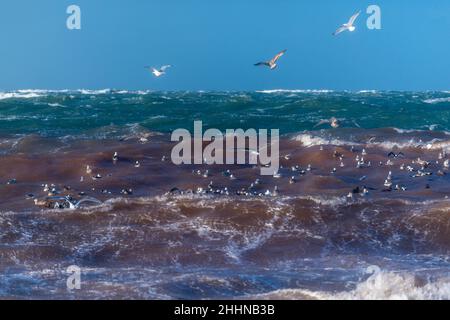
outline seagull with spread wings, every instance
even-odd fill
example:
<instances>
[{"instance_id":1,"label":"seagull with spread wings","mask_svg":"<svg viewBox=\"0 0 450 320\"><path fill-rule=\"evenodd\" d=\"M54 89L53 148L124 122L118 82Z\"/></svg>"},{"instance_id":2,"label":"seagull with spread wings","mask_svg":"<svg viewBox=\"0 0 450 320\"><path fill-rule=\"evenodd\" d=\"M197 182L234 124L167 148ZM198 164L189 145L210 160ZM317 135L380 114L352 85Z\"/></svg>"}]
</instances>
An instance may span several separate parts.
<instances>
[{"instance_id":1,"label":"seagull with spread wings","mask_svg":"<svg viewBox=\"0 0 450 320\"><path fill-rule=\"evenodd\" d=\"M160 77L166 74L166 70L171 67L173 67L170 65L165 65L158 69L157 69L153 67L145 67L145 68L150 70L152 74L156 77Z\"/></svg>"},{"instance_id":2,"label":"seagull with spread wings","mask_svg":"<svg viewBox=\"0 0 450 320\"><path fill-rule=\"evenodd\" d=\"M361 13L361 11L359 11L351 17L349 21L338 28L333 34L335 36L347 30L351 32L355 31L356 27L354 25L355 22L358 17Z\"/></svg>"},{"instance_id":3,"label":"seagull with spread wings","mask_svg":"<svg viewBox=\"0 0 450 320\"><path fill-rule=\"evenodd\" d=\"M270 68L272 70L276 68L277 66L277 61L284 55L287 50L284 50L279 53L272 59L268 61L259 62L254 65L257 66L266 66Z\"/></svg>"},{"instance_id":4,"label":"seagull with spread wings","mask_svg":"<svg viewBox=\"0 0 450 320\"><path fill-rule=\"evenodd\" d=\"M340 122L337 118L333 117L331 119L323 120L322 120L314 126L314 128L320 126L324 124L330 124L332 128L338 128L340 126Z\"/></svg>"}]
</instances>

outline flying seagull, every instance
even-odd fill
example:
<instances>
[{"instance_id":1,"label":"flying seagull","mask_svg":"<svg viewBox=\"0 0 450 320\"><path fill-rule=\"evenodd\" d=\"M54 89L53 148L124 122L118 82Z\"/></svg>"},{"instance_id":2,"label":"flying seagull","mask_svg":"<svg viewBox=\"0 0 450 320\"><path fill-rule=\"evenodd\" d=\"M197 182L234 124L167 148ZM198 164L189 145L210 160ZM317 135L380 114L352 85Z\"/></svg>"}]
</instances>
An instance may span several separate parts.
<instances>
[{"instance_id":1,"label":"flying seagull","mask_svg":"<svg viewBox=\"0 0 450 320\"><path fill-rule=\"evenodd\" d=\"M343 32L349 30L347 31L353 32L356 28L354 25L355 22L358 17L361 13L361 11L359 11L359 12L353 15L348 22L339 27L333 34L335 36Z\"/></svg>"},{"instance_id":2,"label":"flying seagull","mask_svg":"<svg viewBox=\"0 0 450 320\"><path fill-rule=\"evenodd\" d=\"M276 68L277 66L277 61L284 55L287 50L284 50L279 53L272 59L268 61L263 62L259 62L254 65L257 66L266 66L270 68L272 70Z\"/></svg>"},{"instance_id":3,"label":"flying seagull","mask_svg":"<svg viewBox=\"0 0 450 320\"><path fill-rule=\"evenodd\" d=\"M338 128L340 125L340 123L338 119L334 117L330 118L332 119L324 120L322 120L314 126L314 128L320 126L324 124L330 124L332 128Z\"/></svg>"},{"instance_id":4,"label":"flying seagull","mask_svg":"<svg viewBox=\"0 0 450 320\"><path fill-rule=\"evenodd\" d=\"M166 74L166 70L172 66L170 65L165 65L157 69L153 67L144 67L147 69L151 70L152 74L156 77L160 77Z\"/></svg>"}]
</instances>

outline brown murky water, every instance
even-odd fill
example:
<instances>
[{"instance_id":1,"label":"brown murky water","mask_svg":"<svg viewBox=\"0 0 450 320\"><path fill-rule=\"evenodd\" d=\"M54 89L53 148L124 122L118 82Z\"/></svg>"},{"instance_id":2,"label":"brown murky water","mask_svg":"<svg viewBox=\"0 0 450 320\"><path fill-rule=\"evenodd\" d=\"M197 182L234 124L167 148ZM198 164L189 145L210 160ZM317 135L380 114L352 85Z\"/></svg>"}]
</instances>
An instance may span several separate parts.
<instances>
[{"instance_id":1,"label":"brown murky water","mask_svg":"<svg viewBox=\"0 0 450 320\"><path fill-rule=\"evenodd\" d=\"M0 296L4 298L105 298L174 299L255 297L262 298L317 298L344 297L342 292L354 298L364 298L373 282L388 287L395 280L401 293L413 298L448 297L450 235L449 202L450 188L448 171L439 155L441 149L407 147L393 150L398 156L388 156L389 150L379 145L308 145L304 142L286 137L280 143L281 162L280 177L260 176L259 166L191 165L174 166L170 160L171 144L167 135L154 135L146 143L137 139L121 140L78 140L67 143L37 136L28 136L15 142L14 149L0 157ZM67 269L71 264L82 268L82 290L69 291L66 287ZM365 269L375 264L382 270L371 276ZM392 186L384 185L390 171ZM365 161L357 168L356 156ZM112 160L115 151L119 154L117 162ZM382 271L396 269L394 273Z\"/></svg>"}]
</instances>

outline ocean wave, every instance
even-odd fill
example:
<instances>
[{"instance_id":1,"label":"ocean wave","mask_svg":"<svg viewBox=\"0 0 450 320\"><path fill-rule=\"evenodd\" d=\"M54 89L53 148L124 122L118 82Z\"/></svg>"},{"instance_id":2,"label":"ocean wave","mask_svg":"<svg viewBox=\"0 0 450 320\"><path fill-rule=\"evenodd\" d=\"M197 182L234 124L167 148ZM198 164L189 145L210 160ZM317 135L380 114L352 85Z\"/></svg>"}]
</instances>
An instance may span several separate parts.
<instances>
[{"instance_id":1,"label":"ocean wave","mask_svg":"<svg viewBox=\"0 0 450 320\"><path fill-rule=\"evenodd\" d=\"M39 98L44 96L45 95L33 92L28 92L24 93L18 92L3 92L1 93L0 94L0 100L15 99L26 99Z\"/></svg>"},{"instance_id":2,"label":"ocean wave","mask_svg":"<svg viewBox=\"0 0 450 320\"><path fill-rule=\"evenodd\" d=\"M44 94L61 93L59 94L69 93L72 91L68 89L19 89L21 90L13 91L11 92L26 93L32 93L41 94L46 95Z\"/></svg>"},{"instance_id":3,"label":"ocean wave","mask_svg":"<svg viewBox=\"0 0 450 320\"><path fill-rule=\"evenodd\" d=\"M277 93L331 93L335 92L333 90L319 89L320 90L308 89L303 90L301 89L291 89L293 90L287 89L273 89L271 90L260 90L255 92L260 93L270 94Z\"/></svg>"},{"instance_id":4,"label":"ocean wave","mask_svg":"<svg viewBox=\"0 0 450 320\"><path fill-rule=\"evenodd\" d=\"M298 289L291 289L279 290L265 294L254 296L250 298L257 299L285 299L290 300L301 299L324 300L446 300L450 299L450 277L445 277L434 280L428 280L422 279L411 273L407 273L388 271L381 271L378 267L374 266L368 268L369 271L376 270L368 279L357 284L355 289L350 291L338 292L333 292L317 291Z\"/></svg>"},{"instance_id":5,"label":"ocean wave","mask_svg":"<svg viewBox=\"0 0 450 320\"><path fill-rule=\"evenodd\" d=\"M343 146L348 145L357 145L360 143L357 143L349 141L341 140L337 138L325 138L317 136L315 136L311 134L300 134L295 137L294 136L294 140L301 142L302 145L306 147L311 147L325 145Z\"/></svg>"},{"instance_id":6,"label":"ocean wave","mask_svg":"<svg viewBox=\"0 0 450 320\"><path fill-rule=\"evenodd\" d=\"M358 93L363 94L368 93L375 94L379 92L376 90L361 90L356 93Z\"/></svg>"},{"instance_id":7,"label":"ocean wave","mask_svg":"<svg viewBox=\"0 0 450 320\"><path fill-rule=\"evenodd\" d=\"M112 91L116 94L122 94L127 95L125 94L138 95L147 95L153 92L149 90L135 90L137 91L131 90L120 90L118 91Z\"/></svg>"},{"instance_id":8,"label":"ocean wave","mask_svg":"<svg viewBox=\"0 0 450 320\"><path fill-rule=\"evenodd\" d=\"M450 102L450 97L446 97L448 98L435 98L431 99L423 100L424 103L431 104L436 104Z\"/></svg>"},{"instance_id":9,"label":"ocean wave","mask_svg":"<svg viewBox=\"0 0 450 320\"><path fill-rule=\"evenodd\" d=\"M431 131L436 131L436 130L439 126L439 124L431 124L429 125L424 125L424 127L428 129L424 130L414 129L407 129L395 128L397 127L391 128L396 132L402 134L408 134L415 133L419 134L424 133ZM450 132L446 131L439 131L446 135L450 135Z\"/></svg>"},{"instance_id":10,"label":"ocean wave","mask_svg":"<svg viewBox=\"0 0 450 320\"><path fill-rule=\"evenodd\" d=\"M376 141L369 137L366 141L358 141L346 140L332 137L326 138L307 133L297 135L292 139L299 142L305 147L324 146L328 145L335 146L365 146L378 147L387 150L391 150L395 148L403 149L410 148L433 150L450 150L450 140L434 139L427 141L415 138L406 138L401 141L395 141L386 139L382 141ZM397 132L402 133L406 133L419 132L416 130L406 130L396 129Z\"/></svg>"},{"instance_id":11,"label":"ocean wave","mask_svg":"<svg viewBox=\"0 0 450 320\"><path fill-rule=\"evenodd\" d=\"M78 92L85 95L99 95L108 94L112 92L112 90L110 89L91 90L89 90L91 89L80 89L76 91Z\"/></svg>"},{"instance_id":12,"label":"ocean wave","mask_svg":"<svg viewBox=\"0 0 450 320\"><path fill-rule=\"evenodd\" d=\"M118 90L107 88L103 89L23 89L15 90L4 92L0 92L0 94L7 95L32 95L32 94L45 96L51 94L75 94L92 95L115 94L125 94L146 95L153 92L150 90Z\"/></svg>"}]
</instances>

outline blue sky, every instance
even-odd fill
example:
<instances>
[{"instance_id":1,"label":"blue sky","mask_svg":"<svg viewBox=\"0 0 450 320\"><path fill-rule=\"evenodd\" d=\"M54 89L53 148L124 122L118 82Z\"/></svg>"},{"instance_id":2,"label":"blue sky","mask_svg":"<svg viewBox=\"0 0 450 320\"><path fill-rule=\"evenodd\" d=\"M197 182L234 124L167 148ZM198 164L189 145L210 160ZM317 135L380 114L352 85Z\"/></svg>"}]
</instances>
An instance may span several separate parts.
<instances>
[{"instance_id":1,"label":"blue sky","mask_svg":"<svg viewBox=\"0 0 450 320\"><path fill-rule=\"evenodd\" d=\"M32 88L72 89L81 88L102 88L176 90L247 90L285 88L290 89L315 89L358 90L362 89L399 90L450 90L450 0L375 0L371 1L351 0L317 0L313 1L291 0L278 1L254 0L54 0L2 0L0 6L0 34L1 38L0 69L0 90ZM66 8L72 4L80 5L82 12L82 31L69 31L66 27ZM382 31L366 29L366 7L371 4L380 5L382 12ZM253 63L270 57L282 49L289 49L276 72L254 67ZM330 34L357 10L363 10L355 32L334 37ZM144 65L174 64L167 77L156 79L144 70Z\"/></svg>"}]
</instances>

